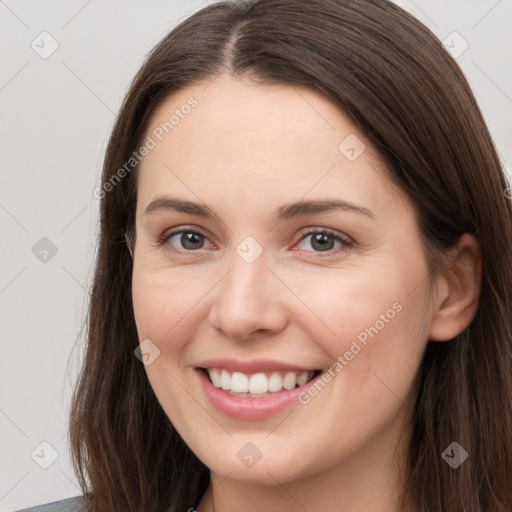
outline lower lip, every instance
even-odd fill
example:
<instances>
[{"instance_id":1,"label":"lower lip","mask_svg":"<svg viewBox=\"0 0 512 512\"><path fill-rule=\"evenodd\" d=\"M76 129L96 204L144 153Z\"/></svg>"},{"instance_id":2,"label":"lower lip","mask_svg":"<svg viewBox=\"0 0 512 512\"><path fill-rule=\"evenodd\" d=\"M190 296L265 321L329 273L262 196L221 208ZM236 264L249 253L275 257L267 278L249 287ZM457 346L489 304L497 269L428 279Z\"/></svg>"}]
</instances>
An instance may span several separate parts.
<instances>
[{"instance_id":1,"label":"lower lip","mask_svg":"<svg viewBox=\"0 0 512 512\"><path fill-rule=\"evenodd\" d=\"M197 372L205 393L215 408L222 413L228 416L239 419L255 420L268 418L286 409L294 404L298 404L298 395L313 384L321 375L321 374L302 386L296 388L292 390L287 390L265 397L255 398L234 396L214 386L211 382L203 370L196 368Z\"/></svg>"}]
</instances>

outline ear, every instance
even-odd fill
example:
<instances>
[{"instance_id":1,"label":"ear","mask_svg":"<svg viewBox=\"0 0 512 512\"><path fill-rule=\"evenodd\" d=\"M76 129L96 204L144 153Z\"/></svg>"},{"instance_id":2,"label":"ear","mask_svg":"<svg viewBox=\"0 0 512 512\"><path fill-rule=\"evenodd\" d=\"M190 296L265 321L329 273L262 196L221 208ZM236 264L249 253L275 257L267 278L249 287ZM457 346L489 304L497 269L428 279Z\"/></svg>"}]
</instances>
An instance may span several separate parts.
<instances>
[{"instance_id":1,"label":"ear","mask_svg":"<svg viewBox=\"0 0 512 512\"><path fill-rule=\"evenodd\" d=\"M429 340L436 341L447 341L452 339L468 327L474 318L478 309L482 275L482 257L479 244L475 237L466 233L461 236L456 245L450 252L448 269L442 272L438 277L437 296L429 333Z\"/></svg>"}]
</instances>

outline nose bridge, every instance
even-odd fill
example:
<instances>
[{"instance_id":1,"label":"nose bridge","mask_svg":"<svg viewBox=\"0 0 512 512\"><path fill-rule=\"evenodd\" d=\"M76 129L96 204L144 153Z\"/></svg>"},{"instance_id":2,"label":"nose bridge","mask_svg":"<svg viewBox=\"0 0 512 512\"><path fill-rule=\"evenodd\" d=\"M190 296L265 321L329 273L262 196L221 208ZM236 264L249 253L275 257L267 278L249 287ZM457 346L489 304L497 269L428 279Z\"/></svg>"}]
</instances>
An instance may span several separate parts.
<instances>
[{"instance_id":1,"label":"nose bridge","mask_svg":"<svg viewBox=\"0 0 512 512\"><path fill-rule=\"evenodd\" d=\"M253 240L246 240L236 247L231 259L232 263L229 271L219 285L215 294L210 316L211 323L222 330L231 337L242 339L247 337L252 332L258 330L280 330L286 323L286 316L276 293L275 277L267 266L268 258L262 247Z\"/></svg>"},{"instance_id":2,"label":"nose bridge","mask_svg":"<svg viewBox=\"0 0 512 512\"><path fill-rule=\"evenodd\" d=\"M233 255L231 269L222 286L222 298L229 303L232 310L238 306L243 307L250 307L253 309L260 309L265 304L264 297L268 299L270 283L269 278L270 271L267 266L268 258L263 252L256 256L252 247L240 244Z\"/></svg>"}]
</instances>

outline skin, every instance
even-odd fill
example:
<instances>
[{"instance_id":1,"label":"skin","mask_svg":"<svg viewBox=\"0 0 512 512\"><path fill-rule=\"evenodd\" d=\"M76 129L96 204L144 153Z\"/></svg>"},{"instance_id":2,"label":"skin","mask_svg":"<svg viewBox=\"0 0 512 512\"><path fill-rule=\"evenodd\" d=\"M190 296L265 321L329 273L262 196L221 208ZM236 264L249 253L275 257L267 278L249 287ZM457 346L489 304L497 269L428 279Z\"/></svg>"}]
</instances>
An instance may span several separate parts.
<instances>
[{"instance_id":1,"label":"skin","mask_svg":"<svg viewBox=\"0 0 512 512\"><path fill-rule=\"evenodd\" d=\"M214 487L215 511L300 511L307 510L394 511L401 484L397 470L403 463L417 387L417 373L428 338L440 342L453 338L469 324L477 311L482 259L476 240L464 234L451 254L455 263L448 272L433 275L429 272L412 203L387 177L385 166L368 141L327 98L306 87L256 84L247 78L235 79L222 75L212 81L199 82L169 97L152 117L148 134L193 96L199 103L144 159L139 172L133 276L133 302L139 340L150 339L161 353L145 370L161 406L187 444L211 470L211 485L198 508L200 512L214 510L211 495ZM350 348L352 342L397 302L402 308L307 405L298 404L265 420L252 421L229 418L216 410L203 393L194 369L204 359L223 357L246 359L268 358L325 370ZM293 201L330 198L344 199L372 211L373 217L350 211L337 210L274 222L276 208ZM144 214L149 203L163 194L209 205L219 216L209 219L170 210ZM323 253L311 236L300 239L310 228L331 229L353 242L348 248L328 237L332 247ZM159 239L182 226L203 233L193 251L183 246L178 235L159 246ZM350 134L355 134L367 147L355 161L349 161L337 147ZM253 237L263 250L253 263L246 263L235 250L247 236ZM261 451L263 457L250 469L241 463L236 453L249 441Z\"/></svg>"}]
</instances>

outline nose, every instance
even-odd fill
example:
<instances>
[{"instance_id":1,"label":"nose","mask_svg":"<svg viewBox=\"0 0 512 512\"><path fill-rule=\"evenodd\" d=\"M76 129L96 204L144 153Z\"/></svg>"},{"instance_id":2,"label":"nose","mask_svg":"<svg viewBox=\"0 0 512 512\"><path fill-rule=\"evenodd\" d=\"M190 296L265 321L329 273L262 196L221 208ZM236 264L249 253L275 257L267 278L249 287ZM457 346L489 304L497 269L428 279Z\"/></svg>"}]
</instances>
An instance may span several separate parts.
<instances>
[{"instance_id":1,"label":"nose","mask_svg":"<svg viewBox=\"0 0 512 512\"><path fill-rule=\"evenodd\" d=\"M233 255L232 266L225 276L211 292L213 300L209 315L210 324L215 328L221 331L228 337L237 340L246 340L258 333L268 336L273 335L283 330L289 321L284 302L286 298L286 291L285 286L267 265L266 259L263 252L254 262L248 263L236 254Z\"/></svg>"}]
</instances>

